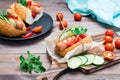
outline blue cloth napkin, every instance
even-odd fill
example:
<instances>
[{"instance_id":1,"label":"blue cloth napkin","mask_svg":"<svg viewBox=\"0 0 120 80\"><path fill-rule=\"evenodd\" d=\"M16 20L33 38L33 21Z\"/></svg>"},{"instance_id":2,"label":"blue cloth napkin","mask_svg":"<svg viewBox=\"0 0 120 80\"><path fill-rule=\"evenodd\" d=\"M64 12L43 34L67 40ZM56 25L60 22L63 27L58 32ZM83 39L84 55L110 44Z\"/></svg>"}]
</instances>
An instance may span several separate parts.
<instances>
[{"instance_id":1,"label":"blue cloth napkin","mask_svg":"<svg viewBox=\"0 0 120 80\"><path fill-rule=\"evenodd\" d=\"M120 29L120 0L66 0L67 5L68 3L68 8L74 13L78 12L82 14L83 16L92 15L93 18L97 19L97 21L107 24L108 24L114 27L119 27Z\"/></svg>"}]
</instances>

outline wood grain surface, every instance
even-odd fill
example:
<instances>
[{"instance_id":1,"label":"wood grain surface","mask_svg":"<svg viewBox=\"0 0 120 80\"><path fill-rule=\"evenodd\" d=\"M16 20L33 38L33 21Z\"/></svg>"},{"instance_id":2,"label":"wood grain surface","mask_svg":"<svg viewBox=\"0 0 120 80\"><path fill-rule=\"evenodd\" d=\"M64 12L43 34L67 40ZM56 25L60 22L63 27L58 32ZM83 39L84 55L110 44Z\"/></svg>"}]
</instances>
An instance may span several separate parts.
<instances>
[{"instance_id":1,"label":"wood grain surface","mask_svg":"<svg viewBox=\"0 0 120 80\"><path fill-rule=\"evenodd\" d=\"M34 0L36 1L42 5L44 9L44 12L48 13L53 19L54 22L52 31L48 33L42 37L39 37L39 38L27 41L16 42L11 41L3 40L0 39L0 80L36 80L37 76L39 79L39 80L46 79L46 76L48 80L52 80L55 75L59 72L63 70L65 68L60 68L57 66L53 67L53 69L49 69L52 67L51 64L47 58L46 53L46 42L44 39L48 36L49 36L51 32L58 31L59 31L58 24L60 22L56 21L56 19L55 17L58 12L62 12L64 15L64 20L66 20L68 22L69 26L76 25L81 25L89 30L87 34L91 35L95 35L99 34L104 33L107 28L110 28L110 26L97 22L90 17L92 16L83 17L81 22L75 22L73 18L73 14L69 11L65 2L65 0ZM89 75L86 75L82 73L78 72L73 72L66 74L59 79L62 80L120 80L120 64L119 64L112 66L103 70L93 73ZM31 74L27 73L24 73L20 71L19 60L20 59L18 59L20 55L26 55L26 51L29 50L30 50L30 52L36 55L40 55L45 67L46 67L47 71L48 72L42 73L35 73ZM17 0L0 0L0 12L10 7L8 6Z\"/></svg>"}]
</instances>

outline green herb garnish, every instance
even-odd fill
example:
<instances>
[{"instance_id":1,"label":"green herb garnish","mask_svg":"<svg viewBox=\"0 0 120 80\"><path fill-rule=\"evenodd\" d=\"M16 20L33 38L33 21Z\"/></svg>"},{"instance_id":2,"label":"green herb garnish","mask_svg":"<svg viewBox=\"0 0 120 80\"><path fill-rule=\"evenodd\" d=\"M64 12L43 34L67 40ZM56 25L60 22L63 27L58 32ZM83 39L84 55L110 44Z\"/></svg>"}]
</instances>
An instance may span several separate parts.
<instances>
[{"instance_id":1,"label":"green herb garnish","mask_svg":"<svg viewBox=\"0 0 120 80\"><path fill-rule=\"evenodd\" d=\"M9 23L9 20L6 15L9 14L11 14L6 11L3 11L0 15L0 19L4 20Z\"/></svg>"},{"instance_id":2,"label":"green herb garnish","mask_svg":"<svg viewBox=\"0 0 120 80\"><path fill-rule=\"evenodd\" d=\"M37 56L37 57L33 55L28 51L27 50L28 58L25 59L22 54L19 58L21 62L20 64L21 68L22 71L25 72L29 71L29 73L32 73L33 70L35 70L33 71L38 73L41 72L41 73L46 71L46 70L43 66L42 62L40 60L40 56Z\"/></svg>"},{"instance_id":3,"label":"green herb garnish","mask_svg":"<svg viewBox=\"0 0 120 80\"><path fill-rule=\"evenodd\" d=\"M73 26L73 27L68 29L64 31L63 32L59 37L59 40L62 40L66 38L74 35L79 35L84 34L88 31L87 30L86 28L82 28L81 26Z\"/></svg>"},{"instance_id":4,"label":"green herb garnish","mask_svg":"<svg viewBox=\"0 0 120 80\"><path fill-rule=\"evenodd\" d=\"M73 26L75 27L71 28L71 31L76 35L85 34L87 31L87 29L85 28L80 27L82 26Z\"/></svg>"},{"instance_id":5,"label":"green herb garnish","mask_svg":"<svg viewBox=\"0 0 120 80\"><path fill-rule=\"evenodd\" d=\"M18 3L26 7L27 6L29 5L26 3L26 0L21 0L16 2L18 2Z\"/></svg>"}]
</instances>

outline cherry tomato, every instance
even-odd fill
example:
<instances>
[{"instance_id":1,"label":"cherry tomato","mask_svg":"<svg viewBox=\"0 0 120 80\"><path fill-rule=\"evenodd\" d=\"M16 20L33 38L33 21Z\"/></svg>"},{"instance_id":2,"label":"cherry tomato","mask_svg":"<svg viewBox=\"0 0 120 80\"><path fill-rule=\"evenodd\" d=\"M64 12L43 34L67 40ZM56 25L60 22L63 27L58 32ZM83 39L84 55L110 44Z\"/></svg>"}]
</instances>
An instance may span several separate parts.
<instances>
[{"instance_id":1,"label":"cherry tomato","mask_svg":"<svg viewBox=\"0 0 120 80\"><path fill-rule=\"evenodd\" d=\"M115 58L115 54L113 52L109 51L105 51L103 54L104 59L109 60L113 60Z\"/></svg>"},{"instance_id":2,"label":"cherry tomato","mask_svg":"<svg viewBox=\"0 0 120 80\"><path fill-rule=\"evenodd\" d=\"M68 24L66 21L60 21L59 26L60 30L61 29L67 28Z\"/></svg>"},{"instance_id":3,"label":"cherry tomato","mask_svg":"<svg viewBox=\"0 0 120 80\"><path fill-rule=\"evenodd\" d=\"M28 38L32 36L34 34L31 32L29 33L28 33L22 36L22 38Z\"/></svg>"},{"instance_id":4,"label":"cherry tomato","mask_svg":"<svg viewBox=\"0 0 120 80\"><path fill-rule=\"evenodd\" d=\"M43 27L41 26L37 26L39 27L34 27L32 31L33 32L38 33L42 31Z\"/></svg>"},{"instance_id":5,"label":"cherry tomato","mask_svg":"<svg viewBox=\"0 0 120 80\"><path fill-rule=\"evenodd\" d=\"M79 13L75 13L74 16L74 20L77 21L81 21L82 17L83 16Z\"/></svg>"},{"instance_id":6,"label":"cherry tomato","mask_svg":"<svg viewBox=\"0 0 120 80\"><path fill-rule=\"evenodd\" d=\"M86 37L86 34L82 34L81 33L80 38L82 38L82 39Z\"/></svg>"},{"instance_id":7,"label":"cherry tomato","mask_svg":"<svg viewBox=\"0 0 120 80\"><path fill-rule=\"evenodd\" d=\"M32 13L32 17L35 18L37 14L36 13Z\"/></svg>"},{"instance_id":8,"label":"cherry tomato","mask_svg":"<svg viewBox=\"0 0 120 80\"><path fill-rule=\"evenodd\" d=\"M26 3L30 6L31 6L33 1L31 0L27 0Z\"/></svg>"},{"instance_id":9,"label":"cherry tomato","mask_svg":"<svg viewBox=\"0 0 120 80\"><path fill-rule=\"evenodd\" d=\"M18 19L18 16L9 14L5 16L9 17L8 18Z\"/></svg>"},{"instance_id":10,"label":"cherry tomato","mask_svg":"<svg viewBox=\"0 0 120 80\"><path fill-rule=\"evenodd\" d=\"M115 40L115 47L120 49L120 38L119 38Z\"/></svg>"},{"instance_id":11,"label":"cherry tomato","mask_svg":"<svg viewBox=\"0 0 120 80\"><path fill-rule=\"evenodd\" d=\"M113 39L111 36L104 36L103 41L104 39L104 43L112 43Z\"/></svg>"},{"instance_id":12,"label":"cherry tomato","mask_svg":"<svg viewBox=\"0 0 120 80\"><path fill-rule=\"evenodd\" d=\"M57 13L56 18L57 21L59 21L63 20L63 14L61 13Z\"/></svg>"},{"instance_id":13,"label":"cherry tomato","mask_svg":"<svg viewBox=\"0 0 120 80\"><path fill-rule=\"evenodd\" d=\"M107 43L104 45L104 49L107 51L114 51L114 47L115 48L113 44L111 43Z\"/></svg>"},{"instance_id":14,"label":"cherry tomato","mask_svg":"<svg viewBox=\"0 0 120 80\"><path fill-rule=\"evenodd\" d=\"M26 31L30 31L31 27L27 27L26 30Z\"/></svg>"},{"instance_id":15,"label":"cherry tomato","mask_svg":"<svg viewBox=\"0 0 120 80\"><path fill-rule=\"evenodd\" d=\"M114 30L110 29L108 29L107 31L106 29L105 35L113 37L114 35Z\"/></svg>"}]
</instances>

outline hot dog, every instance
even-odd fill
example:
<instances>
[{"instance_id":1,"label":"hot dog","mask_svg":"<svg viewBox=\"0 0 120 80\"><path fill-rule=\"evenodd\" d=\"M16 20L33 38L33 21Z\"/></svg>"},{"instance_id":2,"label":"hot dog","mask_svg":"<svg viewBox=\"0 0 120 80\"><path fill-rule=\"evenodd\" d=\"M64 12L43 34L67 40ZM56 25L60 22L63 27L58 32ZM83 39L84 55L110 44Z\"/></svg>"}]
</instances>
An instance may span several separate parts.
<instances>
[{"instance_id":1,"label":"hot dog","mask_svg":"<svg viewBox=\"0 0 120 80\"><path fill-rule=\"evenodd\" d=\"M66 30L60 35L59 39L56 40L55 50L56 54L61 55L59 56L63 57L69 52L73 50L78 47L83 48L79 51L75 51L77 52L73 54L77 54L85 51L89 49L92 43L92 38L90 36L86 35L87 29L85 29L79 26L76 26L71 28L67 30ZM88 44L90 45L85 45Z\"/></svg>"},{"instance_id":2,"label":"hot dog","mask_svg":"<svg viewBox=\"0 0 120 80\"><path fill-rule=\"evenodd\" d=\"M43 13L43 9L41 5L37 3L36 3L32 0L20 0L18 3L14 3L9 7L16 12L21 18L22 20L30 25L34 23L36 21L37 21L42 17Z\"/></svg>"},{"instance_id":3,"label":"hot dog","mask_svg":"<svg viewBox=\"0 0 120 80\"><path fill-rule=\"evenodd\" d=\"M13 10L9 9L6 11L5 11L1 14L0 15L0 34L8 37L16 37L21 35L25 33L26 32L26 28L25 25L21 19Z\"/></svg>"}]
</instances>

